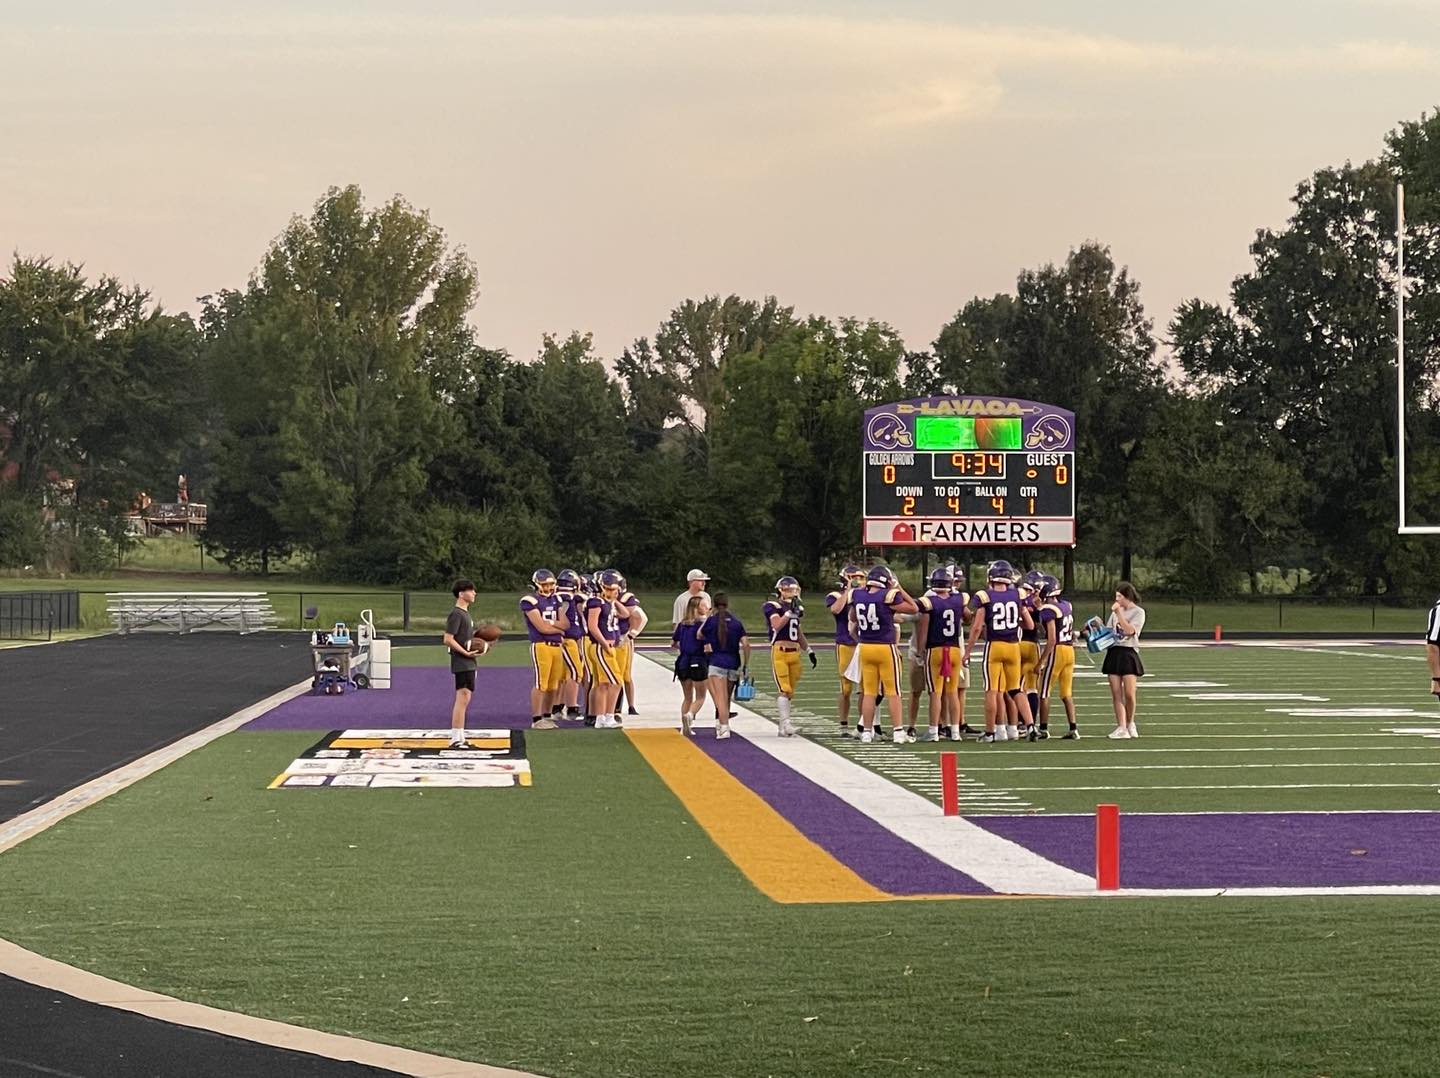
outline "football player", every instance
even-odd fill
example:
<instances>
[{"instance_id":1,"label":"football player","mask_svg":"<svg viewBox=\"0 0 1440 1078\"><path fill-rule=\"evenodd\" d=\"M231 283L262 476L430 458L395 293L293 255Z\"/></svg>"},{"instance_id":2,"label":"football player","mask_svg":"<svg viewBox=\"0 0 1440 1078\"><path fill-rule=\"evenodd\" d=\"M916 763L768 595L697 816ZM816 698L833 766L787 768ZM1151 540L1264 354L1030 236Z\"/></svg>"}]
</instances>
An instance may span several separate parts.
<instances>
[{"instance_id":1,"label":"football player","mask_svg":"<svg viewBox=\"0 0 1440 1078\"><path fill-rule=\"evenodd\" d=\"M564 712L570 718L580 718L580 693L586 674L582 648L586 633L583 605L585 598L580 575L574 569L564 569L557 576L557 593L565 610L567 624L562 637L562 653L567 673L561 687L561 700L552 705L552 717Z\"/></svg>"},{"instance_id":2,"label":"football player","mask_svg":"<svg viewBox=\"0 0 1440 1078\"><path fill-rule=\"evenodd\" d=\"M895 743L904 744L907 740L902 723L902 710L899 696L900 662L897 645L895 615L916 613L916 603L898 586L891 586L892 575L886 566L876 566L868 572L865 588L854 592L849 600L854 634L858 642L862 695L861 707L863 728L861 742L873 742L877 699L882 690L886 695Z\"/></svg>"},{"instance_id":3,"label":"football player","mask_svg":"<svg viewBox=\"0 0 1440 1078\"><path fill-rule=\"evenodd\" d=\"M603 570L595 581L598 593L586 601L587 635L587 657L590 667L591 698L589 709L598 716L594 725L603 729L619 728L620 724L614 716L622 679L617 651L620 640L620 574L613 570Z\"/></svg>"},{"instance_id":4,"label":"football player","mask_svg":"<svg viewBox=\"0 0 1440 1078\"><path fill-rule=\"evenodd\" d=\"M1038 668L1040 660L1040 643L1039 626L1037 614L1040 603L1039 593L1041 582L1046 574L1039 570L1027 571L1018 586L1022 596L1031 613L1032 628L1022 630L1020 643L1021 687L1029 702L1032 716L1038 715L1039 706L1038 683Z\"/></svg>"},{"instance_id":5,"label":"football player","mask_svg":"<svg viewBox=\"0 0 1440 1078\"><path fill-rule=\"evenodd\" d=\"M621 635L617 653L622 679L622 686L630 715L637 715L633 677L634 641L648 622L648 617L639 604L638 599L628 588L628 583L621 573L619 577L621 592L619 600L620 614L619 626ZM614 717L617 726L622 724L619 695L617 695Z\"/></svg>"},{"instance_id":6,"label":"football player","mask_svg":"<svg viewBox=\"0 0 1440 1078\"><path fill-rule=\"evenodd\" d=\"M1020 629L1034 624L1015 584L1016 574L1007 561L997 560L987 568L987 588L977 590L971 598L970 605L975 614L969 638L961 660L966 665L982 628L987 638L984 663L985 709L986 732L981 739L986 742L1019 740L1019 726L1006 724L1006 698L1014 700L1018 715L1027 729L1034 726L1027 700L1021 695L1019 641ZM1037 735L1030 729L1031 739Z\"/></svg>"},{"instance_id":7,"label":"football player","mask_svg":"<svg viewBox=\"0 0 1440 1078\"><path fill-rule=\"evenodd\" d=\"M768 627L773 672L777 687L778 732L783 737L795 736L796 730L791 720L791 705L802 674L801 651L808 656L812 669L819 662L801 627L804 609L800 600L801 588L797 578L788 575L778 578L775 587L775 597L763 604L762 613Z\"/></svg>"},{"instance_id":8,"label":"football player","mask_svg":"<svg viewBox=\"0 0 1440 1078\"><path fill-rule=\"evenodd\" d=\"M826 607L834 617L837 667L839 678L839 691L837 706L841 738L850 738L849 719L851 697L855 683L847 675L856 651L857 641L852 633L848 603L855 590L865 588L866 572L854 563L845 565L839 576L839 588L826 594Z\"/></svg>"},{"instance_id":9,"label":"football player","mask_svg":"<svg viewBox=\"0 0 1440 1078\"><path fill-rule=\"evenodd\" d=\"M1048 646L1041 666L1040 683L1040 738L1048 738L1051 689L1058 685L1069 728L1063 739L1080 740L1073 696L1073 681L1075 665L1075 638L1072 603L1061 598L1061 584L1057 578L1047 575L1042 583L1040 617Z\"/></svg>"},{"instance_id":10,"label":"football player","mask_svg":"<svg viewBox=\"0 0 1440 1078\"><path fill-rule=\"evenodd\" d=\"M951 567L943 567L932 572L929 591L917 601L919 612L914 634L923 640L926 688L929 693L929 728L925 741L939 742L945 730L953 740L961 740L964 727L964 693L968 686L968 667L961 663L962 645L969 595L963 591L955 591Z\"/></svg>"},{"instance_id":11,"label":"football player","mask_svg":"<svg viewBox=\"0 0 1440 1078\"><path fill-rule=\"evenodd\" d=\"M531 693L532 729L555 729L557 724L549 717L550 708L564 678L563 635L568 622L564 605L557 594L557 578L551 570L541 568L532 573L533 591L523 596L519 602L520 611L525 620L529 639L534 679Z\"/></svg>"}]
</instances>

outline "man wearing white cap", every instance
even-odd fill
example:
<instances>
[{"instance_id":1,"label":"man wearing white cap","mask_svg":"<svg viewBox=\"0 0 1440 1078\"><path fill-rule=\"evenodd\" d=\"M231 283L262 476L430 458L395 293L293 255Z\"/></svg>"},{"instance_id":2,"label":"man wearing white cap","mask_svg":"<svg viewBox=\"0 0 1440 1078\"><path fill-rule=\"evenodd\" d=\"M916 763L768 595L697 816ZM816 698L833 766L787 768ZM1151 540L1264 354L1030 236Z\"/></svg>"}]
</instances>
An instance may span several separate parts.
<instances>
[{"instance_id":1,"label":"man wearing white cap","mask_svg":"<svg viewBox=\"0 0 1440 1078\"><path fill-rule=\"evenodd\" d=\"M686 610L689 601L696 596L703 596L709 603L711 598L705 588L706 584L710 579L704 571L699 569L692 569L687 575L688 588L677 597L674 603L672 614L672 627L677 626L685 620Z\"/></svg>"}]
</instances>

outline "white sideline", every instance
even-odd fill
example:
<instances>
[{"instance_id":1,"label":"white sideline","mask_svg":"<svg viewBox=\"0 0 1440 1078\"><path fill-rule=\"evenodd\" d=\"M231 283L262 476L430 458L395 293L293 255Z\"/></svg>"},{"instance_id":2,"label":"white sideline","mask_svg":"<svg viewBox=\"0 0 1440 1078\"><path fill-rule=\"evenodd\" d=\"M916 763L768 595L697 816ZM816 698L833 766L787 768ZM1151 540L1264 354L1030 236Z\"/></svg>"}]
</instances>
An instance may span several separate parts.
<instances>
[{"instance_id":1,"label":"white sideline","mask_svg":"<svg viewBox=\"0 0 1440 1078\"><path fill-rule=\"evenodd\" d=\"M307 678L215 723L70 791L28 812L14 818L0 828L0 852L7 850L64 818L125 788L222 736L310 689L313 679Z\"/></svg>"},{"instance_id":2,"label":"white sideline","mask_svg":"<svg viewBox=\"0 0 1440 1078\"><path fill-rule=\"evenodd\" d=\"M996 891L1004 894L1095 895L1095 879L1053 862L961 818L945 818L939 805L805 738L778 738L775 723L737 705L738 716L730 725L760 749L795 770L917 848ZM634 663L634 678L645 716L626 718L626 726L678 728L680 691L661 659ZM705 708L701 716L713 715L713 707Z\"/></svg>"},{"instance_id":3,"label":"white sideline","mask_svg":"<svg viewBox=\"0 0 1440 1078\"><path fill-rule=\"evenodd\" d=\"M189 1002L130 986L31 952L9 941L0 938L0 973L96 1004L127 1011L179 1025L344 1061L353 1061L417 1078L535 1078L524 1072L464 1061L291 1025ZM9 821L0 831L0 853L45 830L67 816L125 788L310 689L311 677L294 685Z\"/></svg>"}]
</instances>

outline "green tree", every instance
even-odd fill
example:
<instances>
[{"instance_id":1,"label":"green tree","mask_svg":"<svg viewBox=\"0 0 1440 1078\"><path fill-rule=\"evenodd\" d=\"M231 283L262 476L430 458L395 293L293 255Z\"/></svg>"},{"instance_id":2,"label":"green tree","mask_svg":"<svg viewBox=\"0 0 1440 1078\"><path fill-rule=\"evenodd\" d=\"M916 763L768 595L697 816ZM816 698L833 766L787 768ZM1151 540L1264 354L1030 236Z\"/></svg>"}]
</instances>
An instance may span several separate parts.
<instances>
[{"instance_id":1,"label":"green tree","mask_svg":"<svg viewBox=\"0 0 1440 1078\"><path fill-rule=\"evenodd\" d=\"M16 493L34 504L49 498L73 537L103 536L113 548L128 544L123 518L140 491L171 489L183 454L195 441L201 422L202 389L198 375L198 338L188 317L165 314L142 289L121 287L112 277L90 283L77 266L15 256L9 276L0 281L0 420L9 428L8 459L14 464Z\"/></svg>"},{"instance_id":2,"label":"green tree","mask_svg":"<svg viewBox=\"0 0 1440 1078\"><path fill-rule=\"evenodd\" d=\"M252 420L272 442L278 466L275 495L251 499L267 506L290 540L321 553L331 569L378 581L398 580L407 544L417 535L429 460L458 434L447 412L468 373L465 320L476 296L476 271L464 252L448 246L441 229L399 197L368 210L357 186L329 190L307 218L295 218L274 243L242 297L224 296L206 309L215 358L226 366L217 380L231 430L241 437ZM221 490L255 491L254 462L233 449L221 466ZM261 408L234 399L234 386L264 388Z\"/></svg>"},{"instance_id":3,"label":"green tree","mask_svg":"<svg viewBox=\"0 0 1440 1078\"><path fill-rule=\"evenodd\" d=\"M1251 248L1255 267L1233 282L1230 310L1199 304L1183 306L1173 328L1177 356L1190 378L1220 394L1231 409L1265 432L1280 454L1303 465L1308 497L1300 516L1321 554L1317 586L1328 591L1396 591L1395 559L1405 559L1407 544L1395 531L1395 459L1397 430L1394 406L1395 309L1393 287L1396 153L1390 159L1319 170L1296 188L1293 215L1282 230L1260 230ZM1407 395L1415 402L1416 421L1435 431L1432 385L1439 369L1432 302L1421 303ZM1408 157L1425 161L1440 128L1433 120L1392 137ZM1433 291L1434 254L1422 243L1416 262L1423 296ZM1440 490L1434 475L1417 477L1417 491L1432 497Z\"/></svg>"},{"instance_id":4,"label":"green tree","mask_svg":"<svg viewBox=\"0 0 1440 1078\"><path fill-rule=\"evenodd\" d=\"M814 316L758 350L731 357L725 376L724 406L714 416L710 482L706 485L732 508L721 521L733 546L737 534L768 535L759 548L739 553L775 555L804 580L815 583L822 579L821 563L854 548L860 537L861 476L855 447L867 405L894 398L900 391L899 374L905 346L893 329L881 323L844 318L838 324Z\"/></svg>"},{"instance_id":5,"label":"green tree","mask_svg":"<svg viewBox=\"0 0 1440 1078\"><path fill-rule=\"evenodd\" d=\"M677 409L677 417L691 427L704 440L712 413L724 403L726 365L735 355L761 352L795 323L793 308L781 306L773 295L757 302L731 295L724 298L709 295L698 301L686 300L670 314L657 333L655 343L656 366L678 387L682 407Z\"/></svg>"},{"instance_id":6,"label":"green tree","mask_svg":"<svg viewBox=\"0 0 1440 1078\"><path fill-rule=\"evenodd\" d=\"M1298 514L1307 494L1298 461L1266 437L1266 429L1225 407L1219 397L1176 395L1167 400L1155 418L1156 429L1164 431L1164 452L1141 454L1131 472L1132 494L1152 524L1148 548L1172 564L1164 582L1175 591L1193 596L1221 596L1236 593L1242 572L1249 578L1251 592L1257 592L1259 572L1266 564L1290 562L1289 556L1305 539Z\"/></svg>"},{"instance_id":7,"label":"green tree","mask_svg":"<svg viewBox=\"0 0 1440 1078\"><path fill-rule=\"evenodd\" d=\"M1117 268L1107 247L1090 242L1071 252L1063 265L1022 272L1014 294L969 301L941 331L928 358L917 356L906 381L912 394L987 394L1038 400L1068 408L1077 415L1076 460L1079 538L1120 550L1122 576L1131 575L1133 553L1144 532L1131 495L1130 470L1143 453L1151 450L1151 420L1166 391L1151 326L1139 297L1139 287L1125 268ZM1074 553L1065 550L1065 587L1074 586Z\"/></svg>"}]
</instances>

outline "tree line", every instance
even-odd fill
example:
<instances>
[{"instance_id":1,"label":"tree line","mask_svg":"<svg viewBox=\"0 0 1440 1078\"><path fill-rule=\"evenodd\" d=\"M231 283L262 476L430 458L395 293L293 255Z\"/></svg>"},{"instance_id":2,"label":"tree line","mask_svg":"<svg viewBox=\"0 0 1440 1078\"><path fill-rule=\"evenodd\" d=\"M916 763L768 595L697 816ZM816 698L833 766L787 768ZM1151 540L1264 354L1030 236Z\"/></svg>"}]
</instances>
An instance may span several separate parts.
<instances>
[{"instance_id":1,"label":"tree line","mask_svg":"<svg viewBox=\"0 0 1440 1078\"><path fill-rule=\"evenodd\" d=\"M544 338L534 358L485 347L468 318L478 295L476 266L425 213L398 197L372 208L357 187L332 188L274 240L245 287L202 297L199 318L163 312L144 291L51 258L16 255L0 287L0 564L100 569L128 542L123 518L137 490L167 489L182 471L209 508L206 548L233 568L262 572L298 553L325 577L372 584L434 586L466 573L484 588L514 588L536 567L621 565L634 581L669 583L697 564L728 581L762 580L784 570L817 587L839 561L859 555L861 413L874 402L947 393L1004 395L1053 402L1077 413L1078 549L1064 560L1112 561L1127 578L1137 555L1163 567L1163 585L1181 594L1224 595L1254 587L1265 566L1308 569L1319 594L1428 595L1440 580L1440 542L1395 534L1395 181L1407 183L1407 461L1412 519L1440 524L1440 116L1425 114L1390 131L1376 160L1321 169L1297 185L1287 225L1255 234L1252 268L1235 280L1226 301L1187 300L1157 332L1134 279L1102 243L1085 243L1058 262L1020 272L1013 291L964 303L926 351L911 351L885 322L802 314L774 297L687 299L617 356L599 356L588 333ZM1027 553L1055 565L1060 551Z\"/></svg>"}]
</instances>

